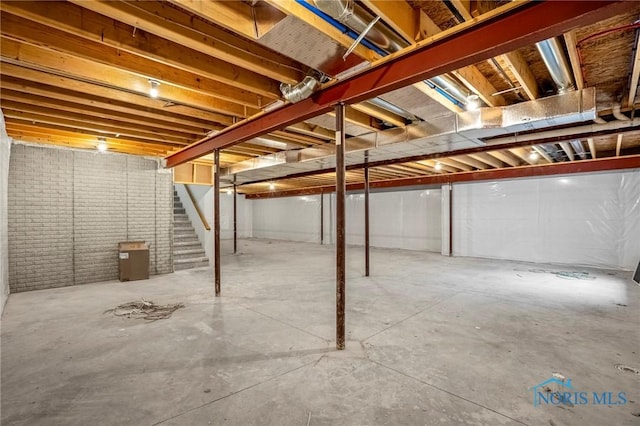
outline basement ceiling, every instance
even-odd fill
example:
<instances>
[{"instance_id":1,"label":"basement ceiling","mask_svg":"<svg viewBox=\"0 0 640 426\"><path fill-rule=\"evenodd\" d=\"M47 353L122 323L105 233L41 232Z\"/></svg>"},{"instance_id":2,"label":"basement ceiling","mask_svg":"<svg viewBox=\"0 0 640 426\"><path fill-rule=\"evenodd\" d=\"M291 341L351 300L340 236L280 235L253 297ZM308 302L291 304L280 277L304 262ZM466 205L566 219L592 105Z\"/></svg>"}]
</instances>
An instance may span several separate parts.
<instances>
[{"instance_id":1,"label":"basement ceiling","mask_svg":"<svg viewBox=\"0 0 640 426\"><path fill-rule=\"evenodd\" d=\"M1 1L0 102L9 136L22 141L95 150L99 144L106 144L107 151L162 157L282 103L280 83L295 85L308 75L324 75L325 85L377 62L393 50L359 44L345 57L354 40L309 10L331 2L310 0L214 1L173 0L168 2L82 1ZM517 135L530 134L528 142L493 150L496 139L512 136L516 131L466 138L466 144L399 144L371 150L371 161L379 161L370 174L373 181L538 165L640 154L640 130L634 118L640 61L636 55L640 4L628 1L626 12L598 23L573 30L557 39L565 57L576 89L595 89L594 117L583 117L567 123L550 122L543 128L517 129ZM347 107L347 134L354 140L410 131L413 127L440 125L453 117L459 121L466 115L464 103L476 96L486 110L536 103L559 95L558 88L535 44L443 75L453 86L420 83L390 92L376 99ZM223 150L220 156L224 170L240 170L234 180L245 183L239 191L252 194L270 191L268 181L281 180L278 188L297 189L330 185L333 175L294 176L330 168L334 133L336 119L327 113ZM505 1L392 1L364 0L355 2L356 13L368 18L381 17L373 29L397 42L401 54L419 41L483 15L499 13ZM315 161L300 162L301 152L321 153ZM364 151L348 155L348 163L362 163ZM348 180L362 182L362 171L351 170ZM150 96L151 80L159 83L157 97ZM472 153L456 155L453 149L478 149ZM265 167L271 158L286 158L284 162ZM180 176L189 176L185 169L196 170L195 164L184 165ZM589 132L570 131L587 125L594 126ZM565 129L560 136L549 136L551 130ZM261 170L239 166L254 162ZM197 164L211 164L205 156Z\"/></svg>"}]
</instances>

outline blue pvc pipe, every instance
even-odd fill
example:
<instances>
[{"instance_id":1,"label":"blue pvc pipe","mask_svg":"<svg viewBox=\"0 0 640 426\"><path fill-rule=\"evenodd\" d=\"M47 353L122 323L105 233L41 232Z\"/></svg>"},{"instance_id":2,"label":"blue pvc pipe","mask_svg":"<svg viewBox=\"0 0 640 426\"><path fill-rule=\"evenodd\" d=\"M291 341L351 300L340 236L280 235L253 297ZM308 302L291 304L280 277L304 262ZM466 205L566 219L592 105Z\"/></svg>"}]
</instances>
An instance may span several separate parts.
<instances>
[{"instance_id":1,"label":"blue pvc pipe","mask_svg":"<svg viewBox=\"0 0 640 426\"><path fill-rule=\"evenodd\" d=\"M447 92L428 80L424 80L424 83L432 89L433 89L441 95L450 101L454 104L462 108L466 107L465 106L464 104L452 96Z\"/></svg>"},{"instance_id":2,"label":"blue pvc pipe","mask_svg":"<svg viewBox=\"0 0 640 426\"><path fill-rule=\"evenodd\" d=\"M337 29L344 34L355 40L357 39L359 35L348 27L304 0L296 0L296 2ZM428 80L425 80L424 83L457 106L464 108L465 105L453 97L448 93ZM361 40L361 44L366 47L382 56L388 56L389 53L370 42L365 39Z\"/></svg>"},{"instance_id":3,"label":"blue pvc pipe","mask_svg":"<svg viewBox=\"0 0 640 426\"><path fill-rule=\"evenodd\" d=\"M308 3L304 0L296 0L296 4L297 3L304 7L308 10L324 20L336 28L343 33L347 35L354 40L358 39L359 34L358 34L346 26L329 15L320 10ZM365 39L361 40L361 44L377 53L382 56L387 56L388 53L374 44Z\"/></svg>"}]
</instances>

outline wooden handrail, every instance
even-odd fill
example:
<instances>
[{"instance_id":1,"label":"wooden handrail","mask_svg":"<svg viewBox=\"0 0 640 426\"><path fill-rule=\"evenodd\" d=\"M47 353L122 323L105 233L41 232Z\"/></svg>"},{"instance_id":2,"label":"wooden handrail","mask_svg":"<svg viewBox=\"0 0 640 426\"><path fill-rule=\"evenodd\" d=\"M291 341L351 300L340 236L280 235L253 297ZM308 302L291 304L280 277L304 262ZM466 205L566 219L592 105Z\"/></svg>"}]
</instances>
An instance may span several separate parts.
<instances>
[{"instance_id":1,"label":"wooden handrail","mask_svg":"<svg viewBox=\"0 0 640 426\"><path fill-rule=\"evenodd\" d=\"M196 200L188 185L184 183L184 186L189 197L194 207L200 218L205 229L208 231L210 230L210 227L207 221Z\"/></svg>"}]
</instances>

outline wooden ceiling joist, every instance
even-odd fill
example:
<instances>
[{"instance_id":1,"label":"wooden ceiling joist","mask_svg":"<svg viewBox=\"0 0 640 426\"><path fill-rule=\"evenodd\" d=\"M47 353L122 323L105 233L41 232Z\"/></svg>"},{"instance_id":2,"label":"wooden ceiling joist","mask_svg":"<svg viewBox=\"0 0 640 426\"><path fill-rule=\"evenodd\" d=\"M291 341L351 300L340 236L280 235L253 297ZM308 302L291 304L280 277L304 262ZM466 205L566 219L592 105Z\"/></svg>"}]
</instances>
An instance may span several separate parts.
<instances>
[{"instance_id":1,"label":"wooden ceiling joist","mask_svg":"<svg viewBox=\"0 0 640 426\"><path fill-rule=\"evenodd\" d=\"M181 124L200 126L206 122L211 129L219 130L219 125L229 125L233 123L231 116L182 105L169 103L161 99L149 98L148 93L140 94L121 90L44 71L27 68L2 61L0 65L0 73L4 82L7 76L14 77L23 88L11 87L15 90L26 90L35 93L42 90L56 92L54 98L58 98L59 94L74 92L80 96L87 104L107 108L106 105L120 106L128 110L132 108L136 110L144 109L155 114L165 115L167 120Z\"/></svg>"},{"instance_id":2,"label":"wooden ceiling joist","mask_svg":"<svg viewBox=\"0 0 640 426\"><path fill-rule=\"evenodd\" d=\"M8 39L3 36L1 40L3 61L30 68L49 71L60 74L64 69L67 77L78 78L109 87L125 89L139 94L148 96L150 87L149 78L100 63L65 53L51 51L46 49ZM159 99L219 113L244 117L254 112L241 105L221 100L215 97L195 91L188 91L170 84L166 84L161 87Z\"/></svg>"},{"instance_id":3,"label":"wooden ceiling joist","mask_svg":"<svg viewBox=\"0 0 640 426\"><path fill-rule=\"evenodd\" d=\"M192 15L176 8L167 3L153 2L134 2L97 1L71 0L80 6L156 35L184 46L249 70L255 70L261 74L278 81L288 83L297 83L304 77L304 73L299 64L284 56L243 39L199 19L194 19Z\"/></svg>"}]
</instances>

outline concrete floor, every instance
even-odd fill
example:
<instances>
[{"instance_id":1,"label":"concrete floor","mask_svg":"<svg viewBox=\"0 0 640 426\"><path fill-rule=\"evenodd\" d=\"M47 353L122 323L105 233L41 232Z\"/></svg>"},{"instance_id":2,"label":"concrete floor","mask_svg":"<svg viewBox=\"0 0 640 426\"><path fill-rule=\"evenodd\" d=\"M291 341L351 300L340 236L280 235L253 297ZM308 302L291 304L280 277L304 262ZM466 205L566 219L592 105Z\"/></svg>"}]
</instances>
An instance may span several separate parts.
<instances>
[{"instance_id":1,"label":"concrete floor","mask_svg":"<svg viewBox=\"0 0 640 426\"><path fill-rule=\"evenodd\" d=\"M240 242L241 254L223 256L223 297L214 300L211 268L191 270L131 283L110 282L11 295L2 320L1 420L3 425L211 425L463 425L639 425L640 415L640 376L614 367L617 363L640 369L640 288L630 281L631 273L465 258L448 258L435 254L395 250L372 250L372 278L362 278L362 249L349 249L347 292L347 351L334 351L335 306L334 255L333 247L246 239ZM530 388L556 372L568 377L577 391L626 392L628 404L615 406L581 405L533 406ZM186 307L175 312L172 318L151 323L103 314L106 309L141 298L160 303L184 302ZM590 280L566 279L551 271L588 271Z\"/></svg>"}]
</instances>

